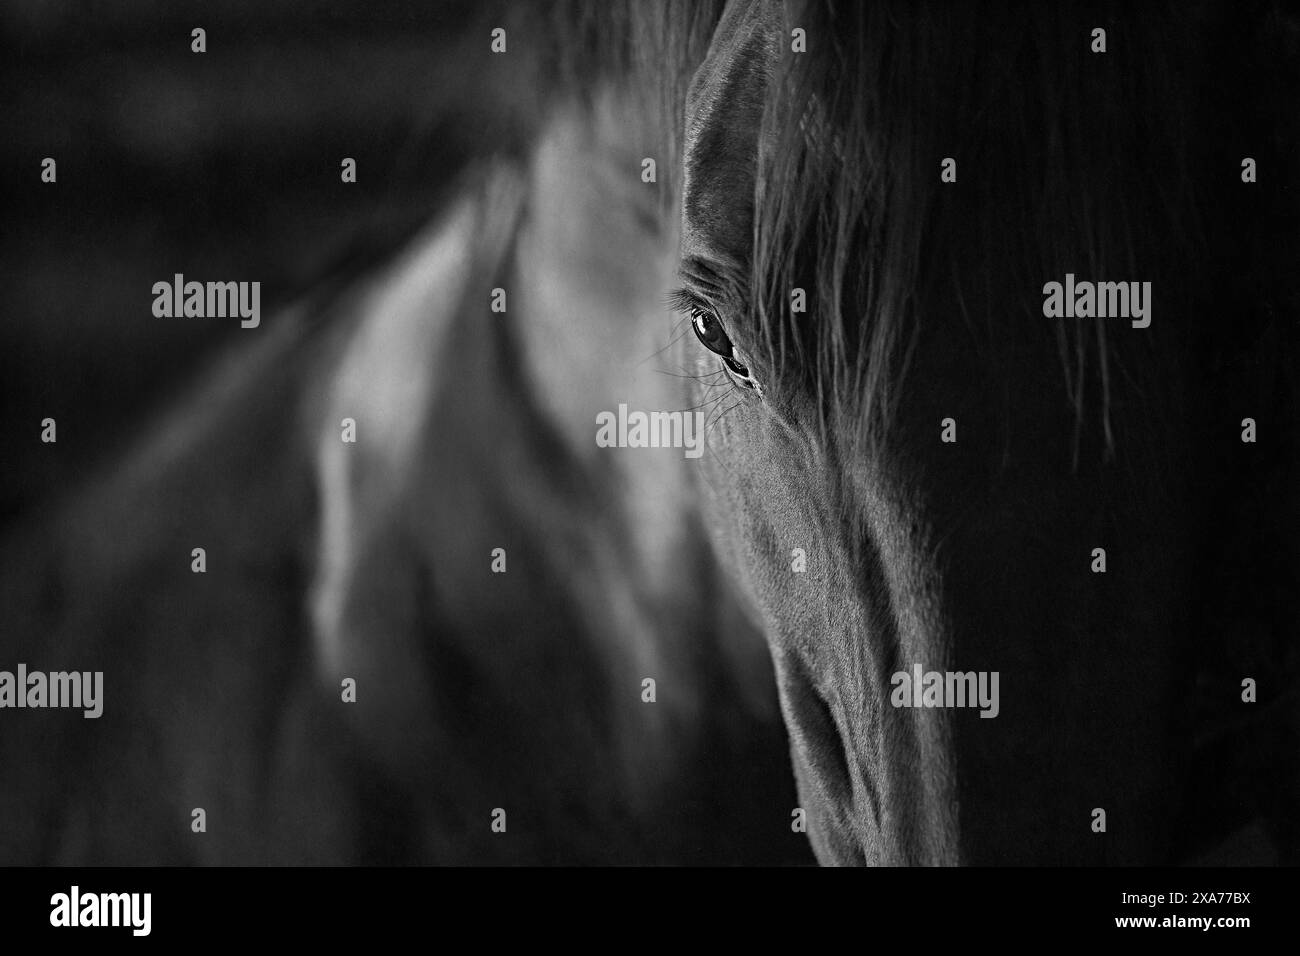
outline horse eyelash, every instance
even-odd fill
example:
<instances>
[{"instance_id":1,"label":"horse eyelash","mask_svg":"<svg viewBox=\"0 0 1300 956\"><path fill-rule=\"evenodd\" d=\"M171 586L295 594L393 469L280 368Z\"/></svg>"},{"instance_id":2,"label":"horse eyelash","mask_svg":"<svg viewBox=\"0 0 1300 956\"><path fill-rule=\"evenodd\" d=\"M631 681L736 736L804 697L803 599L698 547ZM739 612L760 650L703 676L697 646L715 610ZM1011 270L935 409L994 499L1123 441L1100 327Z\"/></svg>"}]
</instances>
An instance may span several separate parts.
<instances>
[{"instance_id":1,"label":"horse eyelash","mask_svg":"<svg viewBox=\"0 0 1300 956\"><path fill-rule=\"evenodd\" d=\"M707 304L701 301L697 295L684 287L671 290L667 296L667 304L674 312L686 315L690 315L697 311L705 310L713 311Z\"/></svg>"}]
</instances>

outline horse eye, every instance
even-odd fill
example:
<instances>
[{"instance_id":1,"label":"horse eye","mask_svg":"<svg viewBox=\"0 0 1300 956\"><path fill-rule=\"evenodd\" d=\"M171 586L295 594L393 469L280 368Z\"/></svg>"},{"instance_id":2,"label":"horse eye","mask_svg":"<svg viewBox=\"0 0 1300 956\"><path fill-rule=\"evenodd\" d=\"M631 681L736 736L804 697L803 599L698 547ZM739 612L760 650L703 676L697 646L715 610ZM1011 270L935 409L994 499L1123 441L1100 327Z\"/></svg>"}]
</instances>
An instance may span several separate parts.
<instances>
[{"instance_id":1,"label":"horse eye","mask_svg":"<svg viewBox=\"0 0 1300 956\"><path fill-rule=\"evenodd\" d=\"M692 327L699 341L708 349L726 359L730 360L734 352L733 346L717 317L707 310L699 309L692 312Z\"/></svg>"},{"instance_id":2,"label":"horse eye","mask_svg":"<svg viewBox=\"0 0 1300 956\"><path fill-rule=\"evenodd\" d=\"M724 357L723 361L730 370L737 376L746 381L746 387L753 387L752 383L749 383L750 375L748 368L740 363L729 357Z\"/></svg>"}]
</instances>

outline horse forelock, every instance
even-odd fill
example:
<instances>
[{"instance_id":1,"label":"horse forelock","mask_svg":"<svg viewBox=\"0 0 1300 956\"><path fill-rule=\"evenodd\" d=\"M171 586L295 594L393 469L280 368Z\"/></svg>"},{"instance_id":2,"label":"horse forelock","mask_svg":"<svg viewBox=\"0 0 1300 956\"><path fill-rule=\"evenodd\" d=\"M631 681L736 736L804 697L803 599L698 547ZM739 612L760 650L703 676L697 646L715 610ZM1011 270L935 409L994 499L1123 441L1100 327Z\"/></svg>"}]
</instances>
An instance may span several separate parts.
<instances>
[{"instance_id":1,"label":"horse forelock","mask_svg":"<svg viewBox=\"0 0 1300 956\"><path fill-rule=\"evenodd\" d=\"M1110 410L1118 387L1142 393L1143 344L1110 329L1107 318L1050 324L1040 315L1042 283L1070 272L1097 279L1158 278L1203 240L1183 156L1199 127L1178 87L1195 77L1205 41L1204 16L1167 16L1146 10L1122 15L1126 43L1145 52L1121 70L1102 70L1085 42L1090 21L1071 10L1046 5L1012 11L948 5L904 13L890 3L841 5L809 3L768 22L782 44L767 91L754 173L752 258L723 281L749 291L737 336L779 396L802 399L821 438L833 435L876 444L889 433L924 314L941 314L980 351L993 357L1012 345L1014 322L1035 323L1036 348L1060 369L1058 403L1075 418L1074 458L1083 429L1093 429L1108 454L1115 449ZM1184 283L1161 288L1163 315L1197 299ZM940 183L940 161L947 156L960 160L961 185ZM793 27L805 29L812 53L793 53L789 41ZM807 294L807 314L790 309L795 288ZM723 59L735 51L714 48L710 55Z\"/></svg>"}]
</instances>

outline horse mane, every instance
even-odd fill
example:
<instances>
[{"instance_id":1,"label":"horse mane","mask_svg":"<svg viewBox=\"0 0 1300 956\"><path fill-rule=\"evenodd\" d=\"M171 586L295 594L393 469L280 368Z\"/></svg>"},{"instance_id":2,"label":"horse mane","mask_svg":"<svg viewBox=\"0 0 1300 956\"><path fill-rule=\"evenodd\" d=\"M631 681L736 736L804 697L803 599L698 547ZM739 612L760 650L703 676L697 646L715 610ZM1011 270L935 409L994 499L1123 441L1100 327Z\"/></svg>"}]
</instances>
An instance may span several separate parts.
<instances>
[{"instance_id":1,"label":"horse mane","mask_svg":"<svg viewBox=\"0 0 1300 956\"><path fill-rule=\"evenodd\" d=\"M726 0L573 0L556 4L515 3L502 13L510 35L519 37L526 58L521 66L520 96L515 99L521 124L534 131L541 129L551 107L573 103L592 108L603 92L613 87L625 96L634 92L644 128L638 145L641 155L657 158L661 212L667 217L678 194L682 124L687 88L697 65L703 60Z\"/></svg>"},{"instance_id":2,"label":"horse mane","mask_svg":"<svg viewBox=\"0 0 1300 956\"><path fill-rule=\"evenodd\" d=\"M1156 5L1086 10L1055 4L904 4L887 1L867 4L808 3L786 14L785 50L768 102L756 194L755 241L749 304L760 366L787 391L815 396L823 434L833 434L826 409L853 416L868 441L885 438L924 315L959 314L986 358L1013 345L1012 323L1021 313L1039 324L1061 367L1063 396L1075 416L1074 462L1092 408L1094 433L1108 455L1114 451L1111 410L1120 381L1143 387L1142 374L1124 361L1150 345L1107 328L1107 318L1053 323L1054 344L1041 313L1041 285L1070 272L1100 280L1153 279L1163 328L1205 312L1207 301L1187 280L1210 275L1200 268L1210 234L1193 170L1238 188L1239 158L1265 149L1256 139L1212 146L1231 127L1224 115L1202 116L1207 106L1229 115L1233 105L1214 101L1217 76L1202 66L1211 48L1222 69L1248 72L1268 15L1249 7L1226 11ZM789 295L796 286L808 291L808 315L792 314ZM958 184L940 183L940 161L958 159ZM808 53L790 53L790 29L806 29ZM1091 30L1107 29L1108 53L1090 51Z\"/></svg>"}]
</instances>

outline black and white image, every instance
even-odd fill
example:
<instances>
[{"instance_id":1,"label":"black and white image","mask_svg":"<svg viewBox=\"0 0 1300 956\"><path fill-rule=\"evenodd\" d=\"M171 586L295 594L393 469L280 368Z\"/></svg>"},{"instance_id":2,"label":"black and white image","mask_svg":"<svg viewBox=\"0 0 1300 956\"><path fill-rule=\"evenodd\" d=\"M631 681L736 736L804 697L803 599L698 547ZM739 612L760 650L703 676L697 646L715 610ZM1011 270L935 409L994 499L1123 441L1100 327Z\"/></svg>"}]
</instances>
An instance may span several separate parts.
<instances>
[{"instance_id":1,"label":"black and white image","mask_svg":"<svg viewBox=\"0 0 1300 956\"><path fill-rule=\"evenodd\" d=\"M6 101L3 343L0 352L0 865L1272 866L1300 861L1300 460L1299 15L1288 3L1090 3L609 0L294 3L16 0L2 12ZM101 889L67 882L66 918Z\"/></svg>"}]
</instances>

